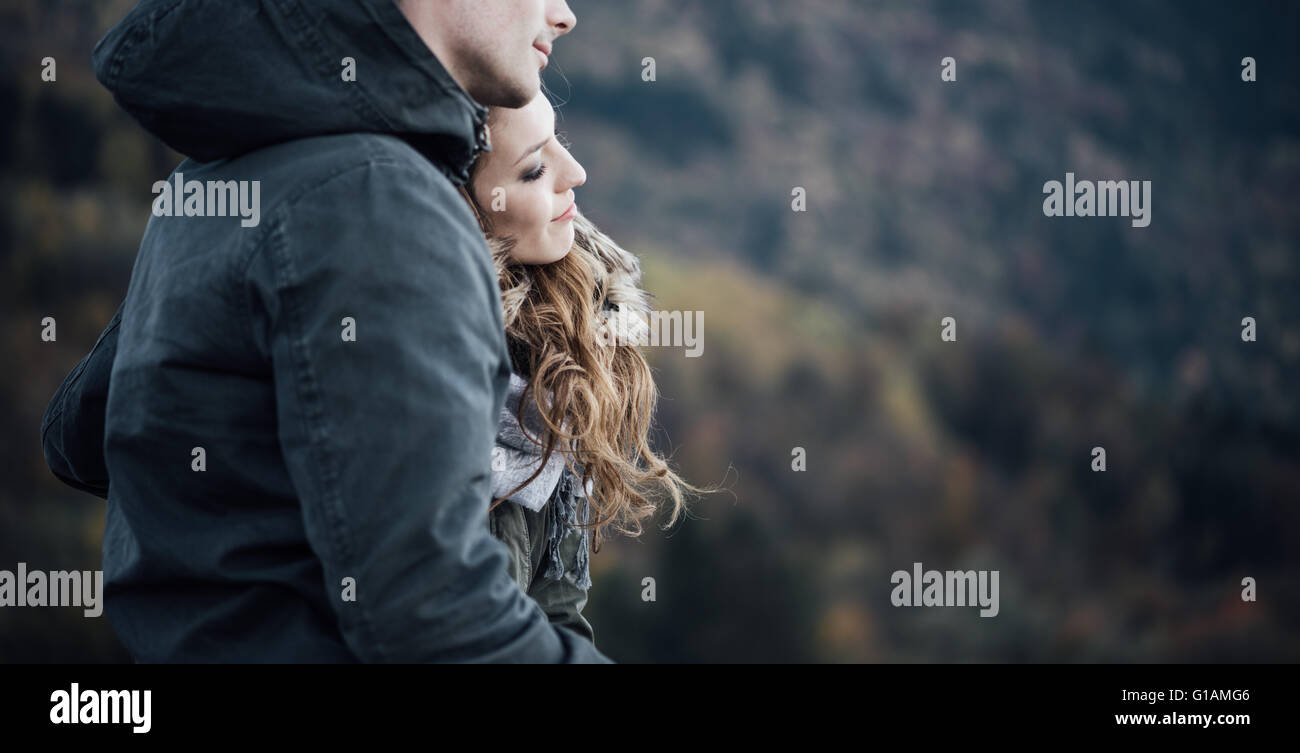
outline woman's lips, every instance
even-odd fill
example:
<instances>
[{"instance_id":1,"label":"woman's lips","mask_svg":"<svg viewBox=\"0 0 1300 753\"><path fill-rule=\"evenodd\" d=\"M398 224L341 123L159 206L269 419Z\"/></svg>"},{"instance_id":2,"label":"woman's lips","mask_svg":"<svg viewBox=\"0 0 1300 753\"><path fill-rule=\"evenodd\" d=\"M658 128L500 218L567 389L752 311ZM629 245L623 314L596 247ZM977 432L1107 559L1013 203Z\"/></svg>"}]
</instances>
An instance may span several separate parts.
<instances>
[{"instance_id":1,"label":"woman's lips","mask_svg":"<svg viewBox=\"0 0 1300 753\"><path fill-rule=\"evenodd\" d=\"M576 214L576 201L567 208L561 215L552 220L552 222L559 222L573 219Z\"/></svg>"},{"instance_id":2,"label":"woman's lips","mask_svg":"<svg viewBox=\"0 0 1300 753\"><path fill-rule=\"evenodd\" d=\"M544 68L548 65L548 52L536 45L534 45L532 49L536 50L540 58L541 65L539 67Z\"/></svg>"}]
</instances>

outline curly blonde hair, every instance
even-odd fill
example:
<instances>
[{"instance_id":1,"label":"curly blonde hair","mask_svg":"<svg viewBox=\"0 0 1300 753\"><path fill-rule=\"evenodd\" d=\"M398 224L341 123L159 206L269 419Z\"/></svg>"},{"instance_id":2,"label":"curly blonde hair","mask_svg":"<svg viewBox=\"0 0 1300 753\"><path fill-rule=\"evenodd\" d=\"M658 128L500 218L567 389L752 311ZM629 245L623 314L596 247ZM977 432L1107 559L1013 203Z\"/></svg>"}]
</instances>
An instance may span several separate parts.
<instances>
[{"instance_id":1,"label":"curly blonde hair","mask_svg":"<svg viewBox=\"0 0 1300 753\"><path fill-rule=\"evenodd\" d=\"M671 527L686 510L685 494L709 492L682 479L649 444L648 437L659 394L651 370L640 348L611 334L613 310L641 317L649 313L649 294L640 287L641 271L638 259L612 240L580 212L573 218L575 239L569 253L551 264L523 265L512 258L513 239L493 236L489 214L481 209L466 186L460 191L472 208L487 239L499 281L507 339L516 371L528 380L516 417L524 428L523 411L534 395L547 395L547 400L532 400L545 426L544 438L530 437L543 447L542 461L531 477L504 496L491 501L491 510L537 478L554 452L560 451L583 487L592 482L590 502L595 518L584 526L594 530L596 542L608 528L636 538L643 532L641 521L660 509L653 499L666 500L670 515L663 528Z\"/></svg>"}]
</instances>

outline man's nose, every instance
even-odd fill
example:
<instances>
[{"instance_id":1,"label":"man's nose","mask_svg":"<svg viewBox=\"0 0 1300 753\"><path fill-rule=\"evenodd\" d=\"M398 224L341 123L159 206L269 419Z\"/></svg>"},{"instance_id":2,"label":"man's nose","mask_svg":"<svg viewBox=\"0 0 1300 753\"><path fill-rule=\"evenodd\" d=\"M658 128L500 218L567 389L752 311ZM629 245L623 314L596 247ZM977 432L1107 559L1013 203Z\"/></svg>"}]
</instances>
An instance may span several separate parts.
<instances>
[{"instance_id":1,"label":"man's nose","mask_svg":"<svg viewBox=\"0 0 1300 753\"><path fill-rule=\"evenodd\" d=\"M567 33L573 29L577 21L576 17L564 0L553 0L548 5L546 17L547 23L556 30L556 37Z\"/></svg>"}]
</instances>

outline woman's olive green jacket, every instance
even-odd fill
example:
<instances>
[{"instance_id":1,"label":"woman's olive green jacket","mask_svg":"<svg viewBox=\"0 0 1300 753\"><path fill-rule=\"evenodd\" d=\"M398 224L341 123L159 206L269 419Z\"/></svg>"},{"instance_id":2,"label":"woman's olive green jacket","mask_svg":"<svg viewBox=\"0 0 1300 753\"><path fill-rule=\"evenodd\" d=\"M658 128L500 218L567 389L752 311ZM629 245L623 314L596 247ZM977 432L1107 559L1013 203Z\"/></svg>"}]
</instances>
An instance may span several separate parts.
<instances>
[{"instance_id":1,"label":"woman's olive green jacket","mask_svg":"<svg viewBox=\"0 0 1300 753\"><path fill-rule=\"evenodd\" d=\"M553 624L564 626L595 642L592 627L582 613L588 599L587 589L577 586L576 565L579 548L584 545L580 530L570 528L566 530L559 549L565 569L558 579L546 578L547 526L554 498L536 513L509 499L489 512L489 526L492 534L506 545L510 554L510 573L523 590L538 603Z\"/></svg>"}]
</instances>

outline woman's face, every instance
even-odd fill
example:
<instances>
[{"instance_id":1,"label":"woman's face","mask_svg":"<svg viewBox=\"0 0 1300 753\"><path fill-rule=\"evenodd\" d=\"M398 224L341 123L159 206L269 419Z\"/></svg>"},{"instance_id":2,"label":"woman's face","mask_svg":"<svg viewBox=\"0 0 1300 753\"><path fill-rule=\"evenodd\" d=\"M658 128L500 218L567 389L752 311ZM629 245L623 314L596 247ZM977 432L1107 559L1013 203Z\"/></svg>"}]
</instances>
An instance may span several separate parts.
<instances>
[{"instance_id":1,"label":"woman's face","mask_svg":"<svg viewBox=\"0 0 1300 753\"><path fill-rule=\"evenodd\" d=\"M544 95L540 94L524 107L517 109L493 108L491 115L491 150L481 155L471 187L475 200L490 222L492 237L515 240L511 256L522 264L546 264L564 258L574 241L573 218L576 212L574 189L586 182L585 170L555 138L554 110Z\"/></svg>"}]
</instances>

